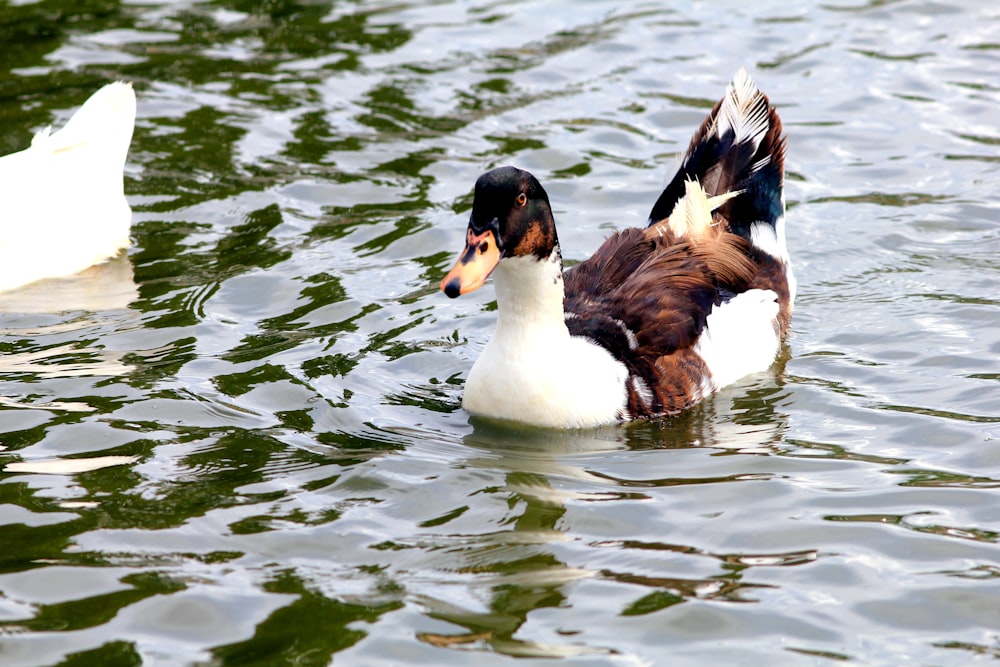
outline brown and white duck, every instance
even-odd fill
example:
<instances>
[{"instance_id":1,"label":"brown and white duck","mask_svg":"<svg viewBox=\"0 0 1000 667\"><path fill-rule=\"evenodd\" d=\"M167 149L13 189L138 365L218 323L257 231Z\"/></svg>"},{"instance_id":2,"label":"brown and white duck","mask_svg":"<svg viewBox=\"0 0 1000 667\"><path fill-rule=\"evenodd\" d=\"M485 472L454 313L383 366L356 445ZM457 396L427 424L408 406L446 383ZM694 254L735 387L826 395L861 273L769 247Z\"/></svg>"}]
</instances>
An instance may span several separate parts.
<instances>
[{"instance_id":1,"label":"brown and white duck","mask_svg":"<svg viewBox=\"0 0 1000 667\"><path fill-rule=\"evenodd\" d=\"M478 178L464 248L454 268L442 279L441 289L451 298L479 288L492 275L499 310L496 331L467 376L463 406L469 414L557 428L589 427L634 418L672 415L690 407L717 389L770 366L789 327L796 287L785 242L783 183L785 141L778 115L748 75L740 69L693 139L680 168L653 206L647 227L626 229L611 236L592 257L564 272L554 220L546 192L534 175L511 166L494 169Z\"/></svg>"}]
</instances>

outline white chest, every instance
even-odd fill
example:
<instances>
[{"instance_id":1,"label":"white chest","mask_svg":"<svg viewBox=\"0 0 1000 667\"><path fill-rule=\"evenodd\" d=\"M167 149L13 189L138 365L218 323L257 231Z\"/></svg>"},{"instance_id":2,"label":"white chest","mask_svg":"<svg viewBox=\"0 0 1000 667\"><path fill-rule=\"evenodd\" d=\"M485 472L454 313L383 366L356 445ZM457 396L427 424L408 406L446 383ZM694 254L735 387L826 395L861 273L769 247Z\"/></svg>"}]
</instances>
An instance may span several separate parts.
<instances>
[{"instance_id":1,"label":"white chest","mask_svg":"<svg viewBox=\"0 0 1000 667\"><path fill-rule=\"evenodd\" d=\"M602 349L584 339L572 337L567 335L560 340L533 341L531 348L515 352L503 344L499 336L492 339L472 369L467 379L463 407L471 414L559 428L581 428L610 423L618 420L625 406L627 369Z\"/></svg>"},{"instance_id":2,"label":"white chest","mask_svg":"<svg viewBox=\"0 0 1000 667\"><path fill-rule=\"evenodd\" d=\"M570 336L564 322L562 309L563 289L559 263L526 258L505 259L494 273L498 302L498 322L496 331L467 377L463 406L470 414L558 428L583 428L615 422L625 407L627 370L604 349L585 339Z\"/></svg>"}]
</instances>

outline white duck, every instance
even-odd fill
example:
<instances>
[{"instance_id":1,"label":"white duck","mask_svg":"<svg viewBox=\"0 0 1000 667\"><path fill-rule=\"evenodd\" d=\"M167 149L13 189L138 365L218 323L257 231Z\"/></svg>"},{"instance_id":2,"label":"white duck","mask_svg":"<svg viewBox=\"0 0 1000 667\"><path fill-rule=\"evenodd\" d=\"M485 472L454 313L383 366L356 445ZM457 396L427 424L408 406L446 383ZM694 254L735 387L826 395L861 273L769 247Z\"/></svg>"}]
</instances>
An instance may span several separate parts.
<instances>
[{"instance_id":1,"label":"white duck","mask_svg":"<svg viewBox=\"0 0 1000 667\"><path fill-rule=\"evenodd\" d=\"M123 170L134 127L137 104L131 84L118 82L106 85L92 95L61 129L53 133L47 128L37 133L27 149L0 158L0 291L9 290L43 279L70 275L111 258L129 245L131 210L124 196Z\"/></svg>"}]
</instances>

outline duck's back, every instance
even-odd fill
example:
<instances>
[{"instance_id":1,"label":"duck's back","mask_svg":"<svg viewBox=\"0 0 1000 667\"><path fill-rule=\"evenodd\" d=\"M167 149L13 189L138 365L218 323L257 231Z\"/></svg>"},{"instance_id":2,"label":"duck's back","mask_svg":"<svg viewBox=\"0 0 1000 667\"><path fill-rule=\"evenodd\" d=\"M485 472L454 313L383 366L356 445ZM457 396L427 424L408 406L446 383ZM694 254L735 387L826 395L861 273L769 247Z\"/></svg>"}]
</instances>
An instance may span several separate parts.
<instances>
[{"instance_id":1,"label":"duck's back","mask_svg":"<svg viewBox=\"0 0 1000 667\"><path fill-rule=\"evenodd\" d=\"M72 274L112 257L129 243L131 211L124 196L123 169L134 126L136 104L131 85L113 82L96 92L58 132L50 133L47 129L37 134L29 148L0 158L0 290L10 289L44 278Z\"/></svg>"},{"instance_id":2,"label":"duck's back","mask_svg":"<svg viewBox=\"0 0 1000 667\"><path fill-rule=\"evenodd\" d=\"M567 326L573 335L586 337L601 345L628 368L628 410L631 417L676 413L687 408L715 390L747 374L768 368L788 327L795 289L784 241L783 160L785 146L779 118L742 70L694 137L682 165L654 205L647 229L627 229L612 236L591 258L565 272Z\"/></svg>"}]
</instances>

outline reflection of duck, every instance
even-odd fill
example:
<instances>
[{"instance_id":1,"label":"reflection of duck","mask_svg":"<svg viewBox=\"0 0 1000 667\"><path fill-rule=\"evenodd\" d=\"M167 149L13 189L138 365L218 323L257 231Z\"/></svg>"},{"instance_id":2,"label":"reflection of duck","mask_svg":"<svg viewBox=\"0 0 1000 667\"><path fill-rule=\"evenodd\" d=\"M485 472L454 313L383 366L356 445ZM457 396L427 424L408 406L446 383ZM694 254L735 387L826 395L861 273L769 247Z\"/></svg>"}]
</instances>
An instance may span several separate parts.
<instances>
[{"instance_id":1,"label":"reflection of duck","mask_svg":"<svg viewBox=\"0 0 1000 667\"><path fill-rule=\"evenodd\" d=\"M451 297L479 288L492 273L498 297L497 331L468 375L463 405L472 414L556 427L586 427L627 418L673 414L689 407L716 389L771 365L790 320L795 287L784 239L783 163L785 146L779 117L742 69L692 140L682 166L655 203L646 229L627 229L614 235L589 259L563 273L560 250L547 194L532 174L510 167L495 169L477 180L465 251L440 286Z\"/></svg>"},{"instance_id":2,"label":"reflection of duck","mask_svg":"<svg viewBox=\"0 0 1000 667\"><path fill-rule=\"evenodd\" d=\"M16 290L0 292L0 312L8 314L15 313L66 313L72 311L87 311L92 312L125 309L138 298L138 290L134 278L133 268L128 256L122 254L102 263L88 268L71 276L40 280Z\"/></svg>"},{"instance_id":3,"label":"reflection of duck","mask_svg":"<svg viewBox=\"0 0 1000 667\"><path fill-rule=\"evenodd\" d=\"M30 148L0 158L0 290L12 289L43 278L70 275L106 260L128 246L131 211L124 197L123 170L134 127L136 104L132 85L118 82L106 85L91 96L61 130L50 134L48 127L35 135Z\"/></svg>"}]
</instances>

